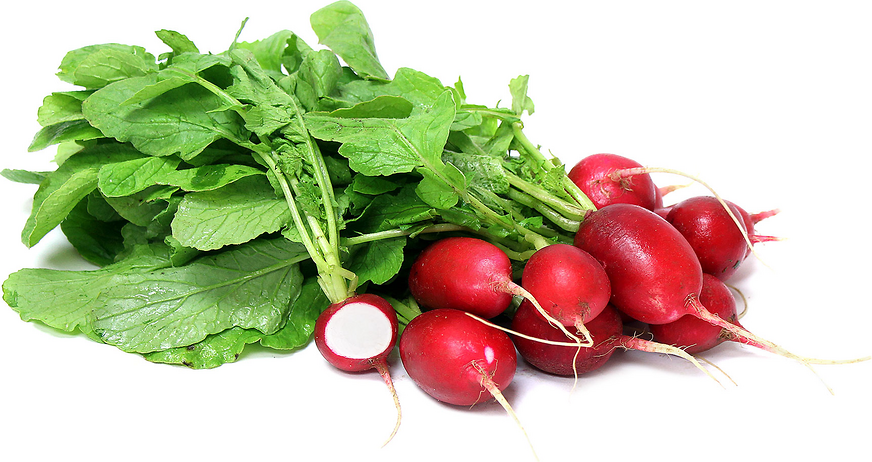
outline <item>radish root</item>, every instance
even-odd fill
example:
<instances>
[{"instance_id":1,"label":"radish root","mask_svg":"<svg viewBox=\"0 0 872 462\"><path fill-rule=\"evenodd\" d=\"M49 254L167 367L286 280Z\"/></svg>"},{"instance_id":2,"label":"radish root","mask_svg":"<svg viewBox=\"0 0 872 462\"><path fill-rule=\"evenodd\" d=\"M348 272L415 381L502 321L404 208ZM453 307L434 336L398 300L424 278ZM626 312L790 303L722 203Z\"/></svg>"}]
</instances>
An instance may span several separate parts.
<instances>
[{"instance_id":1,"label":"radish root","mask_svg":"<svg viewBox=\"0 0 872 462\"><path fill-rule=\"evenodd\" d=\"M400 402L386 363L383 361L374 361L372 366L376 369L383 379L391 394L397 411L397 419L394 427L389 437L382 445L383 448L385 446L391 441L398 431L402 417L402 412Z\"/></svg>"},{"instance_id":2,"label":"radish root","mask_svg":"<svg viewBox=\"0 0 872 462\"><path fill-rule=\"evenodd\" d=\"M872 356L868 356L852 359L840 360L820 359L800 356L792 353L768 340L762 338L756 335L740 326L731 323L710 312L694 297L689 296L687 302L693 310L691 314L695 315L701 319L724 329L735 336L735 341L755 347L771 353L795 360L807 367L824 383L830 393L834 394L832 388L826 384L811 364L826 365L850 364L871 360Z\"/></svg>"},{"instance_id":3,"label":"radish root","mask_svg":"<svg viewBox=\"0 0 872 462\"><path fill-rule=\"evenodd\" d=\"M620 345L626 349L629 349L648 352L668 354L680 357L690 362L712 379L719 385L724 388L723 384L715 377L690 354L683 350L674 346L649 341L636 337L626 336L622 336L620 340Z\"/></svg>"},{"instance_id":4,"label":"radish root","mask_svg":"<svg viewBox=\"0 0 872 462\"><path fill-rule=\"evenodd\" d=\"M508 401L504 396L497 385L492 379L492 377L476 363L471 364L481 375L481 385L487 389L488 391L513 419L523 434L534 456L535 460L540 460L530 438L519 418Z\"/></svg>"}]
</instances>

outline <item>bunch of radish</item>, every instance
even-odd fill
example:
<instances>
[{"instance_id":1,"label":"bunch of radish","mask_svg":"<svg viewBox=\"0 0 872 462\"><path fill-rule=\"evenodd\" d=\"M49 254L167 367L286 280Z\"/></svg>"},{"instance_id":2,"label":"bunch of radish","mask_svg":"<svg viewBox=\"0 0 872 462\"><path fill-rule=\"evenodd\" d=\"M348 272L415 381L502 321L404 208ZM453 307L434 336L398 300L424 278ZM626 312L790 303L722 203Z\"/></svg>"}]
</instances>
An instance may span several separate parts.
<instances>
[{"instance_id":1,"label":"bunch of radish","mask_svg":"<svg viewBox=\"0 0 872 462\"><path fill-rule=\"evenodd\" d=\"M512 381L518 361L516 350L527 363L549 374L575 377L602 367L618 348L676 355L690 361L708 374L693 356L726 341L740 342L811 365L863 361L869 357L846 361L830 361L798 356L745 329L738 321L736 300L725 282L753 252L751 245L779 239L754 233L754 224L779 212L775 210L753 214L717 196L696 196L665 207L662 198L675 188L658 188L650 178L651 170L626 157L599 153L582 160L567 175L597 206L581 221L573 245L558 243L542 246L517 268L503 250L483 236L451 236L437 239L422 250L408 271L408 292L424 311L409 321L399 340L399 356L410 378L429 395L442 402L466 407L494 398L517 420L502 392ZM325 356L345 370L376 369L386 376L385 358L396 337L395 318L382 308L364 309L356 302L326 311L319 322L331 327L345 308L354 307L380 327L368 331L370 347L359 352L337 353L342 341L324 349L325 335L315 338ZM625 321L644 326L654 340L624 334ZM378 308L380 302L368 301Z\"/></svg>"}]
</instances>

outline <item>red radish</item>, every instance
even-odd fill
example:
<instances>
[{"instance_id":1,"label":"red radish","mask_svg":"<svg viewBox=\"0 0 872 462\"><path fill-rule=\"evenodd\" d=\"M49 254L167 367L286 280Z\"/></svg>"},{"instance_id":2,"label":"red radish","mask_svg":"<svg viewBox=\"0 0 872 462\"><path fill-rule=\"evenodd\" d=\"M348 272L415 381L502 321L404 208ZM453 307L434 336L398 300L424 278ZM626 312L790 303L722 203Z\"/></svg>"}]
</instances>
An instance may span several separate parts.
<instances>
[{"instance_id":1,"label":"red radish","mask_svg":"<svg viewBox=\"0 0 872 462\"><path fill-rule=\"evenodd\" d=\"M408 282L412 296L424 309L454 309L468 312L485 319L490 319L504 312L510 304L514 295L522 296L538 307L538 303L530 293L512 280L512 265L507 255L497 246L481 239L466 237L450 237L436 241L423 250L411 267ZM581 342L570 331L564 331L568 338ZM545 317L550 317L544 310L539 310Z\"/></svg>"},{"instance_id":2,"label":"red radish","mask_svg":"<svg viewBox=\"0 0 872 462\"><path fill-rule=\"evenodd\" d=\"M653 210L656 205L657 188L647 173L643 173L626 176L620 172L629 169L642 169L642 165L631 159L619 155L602 153L588 156L584 158L569 171L568 176L591 200L597 208L616 203L624 203L635 204Z\"/></svg>"},{"instance_id":3,"label":"red radish","mask_svg":"<svg viewBox=\"0 0 872 462\"><path fill-rule=\"evenodd\" d=\"M697 353L706 351L725 341L736 340L736 336L730 332L720 327L709 323L691 315L686 315L670 323L648 326L656 341L681 348L690 353ZM730 290L720 279L708 274L703 274L703 286L698 300L712 313L733 324L739 325L736 303L735 299Z\"/></svg>"},{"instance_id":4,"label":"red radish","mask_svg":"<svg viewBox=\"0 0 872 462\"><path fill-rule=\"evenodd\" d=\"M575 244L599 260L609 276L612 286L612 303L635 319L650 324L667 324L689 314L725 329L743 342L757 346L808 365L813 363L822 364L848 363L867 360L871 357L842 361L822 360L797 356L743 328L713 314L699 302L703 273L691 246L675 228L655 213L638 206L626 204L613 204L590 214L581 224L575 238Z\"/></svg>"},{"instance_id":5,"label":"red radish","mask_svg":"<svg viewBox=\"0 0 872 462\"><path fill-rule=\"evenodd\" d=\"M745 228L743 222L741 227L736 224L718 199L712 196L696 196L679 202L672 207L666 218L687 240L699 259L703 272L711 274L722 280L727 280L734 274L744 259L749 248L745 240ZM728 203L733 213L738 218L741 214L740 210Z\"/></svg>"},{"instance_id":6,"label":"red radish","mask_svg":"<svg viewBox=\"0 0 872 462\"><path fill-rule=\"evenodd\" d=\"M348 372L359 372L374 369L380 374L391 392L397 411L397 421L393 431L385 444L391 440L398 430L401 418L401 407L389 372L387 358L396 343L398 331L398 318L392 306L384 298L371 294L360 294L329 306L316 320L314 335L314 341L322 356L331 364L341 370Z\"/></svg>"},{"instance_id":7,"label":"red radish","mask_svg":"<svg viewBox=\"0 0 872 462\"><path fill-rule=\"evenodd\" d=\"M597 317L587 323L594 344L592 347L580 349L574 346L544 343L540 340L559 342L563 336L561 332L540 318L530 306L520 306L512 320L512 330L524 336L516 336L514 340L517 348L522 357L533 366L548 373L563 376L573 376L598 369L609 360L616 348L620 347L626 349L669 354L679 356L690 361L712 378L711 374L690 355L681 349L672 346L644 340L636 337L627 336L622 333L623 327L619 311L609 304Z\"/></svg>"},{"instance_id":8,"label":"red radish","mask_svg":"<svg viewBox=\"0 0 872 462\"><path fill-rule=\"evenodd\" d=\"M449 309L436 309L417 316L411 320L404 330L399 346L401 360L410 378L425 392L439 401L460 406L470 406L494 397L524 430L502 392L512 381L516 372L517 358L514 344L505 332L485 324L462 311Z\"/></svg>"},{"instance_id":9,"label":"red radish","mask_svg":"<svg viewBox=\"0 0 872 462\"><path fill-rule=\"evenodd\" d=\"M482 401L484 396L498 396L513 380L517 359L513 343L506 333L482 323L458 310L438 309L425 312L411 320L405 329L399 347L402 363L412 380L427 393L439 401L462 406L470 406Z\"/></svg>"},{"instance_id":10,"label":"red radish","mask_svg":"<svg viewBox=\"0 0 872 462\"><path fill-rule=\"evenodd\" d=\"M465 237L450 237L436 241L423 250L411 267L408 285L413 296L425 309L438 309L443 308L463 310L487 319L493 318L507 309L512 300L512 266L507 254L494 245L481 239Z\"/></svg>"},{"instance_id":11,"label":"red radish","mask_svg":"<svg viewBox=\"0 0 872 462\"><path fill-rule=\"evenodd\" d=\"M563 376L571 376L596 370L608 361L617 346L623 326L618 312L610 306L586 324L593 341L593 347L580 349L576 347L549 344L519 336L515 337L514 341L520 355L529 363L539 369L552 374ZM557 341L566 340L562 333L544 320L530 306L521 304L512 320L511 329L518 333L538 339Z\"/></svg>"},{"instance_id":12,"label":"red radish","mask_svg":"<svg viewBox=\"0 0 872 462\"><path fill-rule=\"evenodd\" d=\"M525 264L521 284L539 303L546 312L562 325L576 327L579 332L586 332L585 323L599 315L609 302L611 291L608 277L599 262L586 252L574 246L566 244L553 244L537 250ZM531 303L525 300L522 304L533 307Z\"/></svg>"}]
</instances>

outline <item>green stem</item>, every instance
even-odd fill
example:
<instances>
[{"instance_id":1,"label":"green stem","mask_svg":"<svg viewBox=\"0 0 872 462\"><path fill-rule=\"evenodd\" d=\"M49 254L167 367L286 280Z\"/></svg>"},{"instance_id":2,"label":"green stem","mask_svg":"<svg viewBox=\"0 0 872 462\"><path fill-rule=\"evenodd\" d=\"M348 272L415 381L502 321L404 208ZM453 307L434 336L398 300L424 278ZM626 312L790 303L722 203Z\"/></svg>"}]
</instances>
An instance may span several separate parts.
<instances>
[{"instance_id":1,"label":"green stem","mask_svg":"<svg viewBox=\"0 0 872 462\"><path fill-rule=\"evenodd\" d=\"M555 196L546 190L521 178L507 170L505 173L510 185L514 186L529 195L553 208L567 218L575 220L579 220L583 219L586 213L586 209L577 206L569 203Z\"/></svg>"},{"instance_id":2,"label":"green stem","mask_svg":"<svg viewBox=\"0 0 872 462\"><path fill-rule=\"evenodd\" d=\"M466 227L449 223L442 223L429 226L422 229L415 228L409 229L395 229L365 234L343 239L342 243L346 246L352 246L375 241L394 238L420 234L444 232L457 231L473 231Z\"/></svg>"},{"instance_id":3,"label":"green stem","mask_svg":"<svg viewBox=\"0 0 872 462\"><path fill-rule=\"evenodd\" d=\"M541 153L538 146L534 145L526 136L523 132L523 124L520 122L516 122L512 124L512 128L515 139L519 142L528 156L539 163L545 171L551 171L549 170L555 166Z\"/></svg>"},{"instance_id":4,"label":"green stem","mask_svg":"<svg viewBox=\"0 0 872 462\"><path fill-rule=\"evenodd\" d=\"M278 183L281 188L292 217L294 224L297 228L302 239L304 246L314 262L319 269L326 268L327 264L308 232L302 216L293 199L294 195L285 175L275 161L270 155L266 155L259 151L254 151L257 156L267 165L274 174Z\"/></svg>"},{"instance_id":5,"label":"green stem","mask_svg":"<svg viewBox=\"0 0 872 462\"><path fill-rule=\"evenodd\" d=\"M523 132L523 125L519 122L512 124L513 133L516 139L521 145L525 153L538 163L547 172L556 166L540 152L538 147L531 142ZM566 191L575 201L582 210L596 210L596 206L592 202L565 173L563 176L563 186Z\"/></svg>"},{"instance_id":6,"label":"green stem","mask_svg":"<svg viewBox=\"0 0 872 462\"><path fill-rule=\"evenodd\" d=\"M580 224L578 220L572 220L565 217L547 205L541 202L535 198L523 192L514 189L510 189L508 193L509 198L517 202L534 209L550 221L562 229L569 232L573 233L577 232Z\"/></svg>"}]
</instances>

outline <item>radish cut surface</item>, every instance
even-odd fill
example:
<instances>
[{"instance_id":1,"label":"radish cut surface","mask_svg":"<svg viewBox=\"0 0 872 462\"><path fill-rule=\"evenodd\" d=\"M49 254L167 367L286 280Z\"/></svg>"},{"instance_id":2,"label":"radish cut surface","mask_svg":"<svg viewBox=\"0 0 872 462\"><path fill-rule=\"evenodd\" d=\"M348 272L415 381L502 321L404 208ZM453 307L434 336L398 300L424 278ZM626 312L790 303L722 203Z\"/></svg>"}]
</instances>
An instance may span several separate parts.
<instances>
[{"instance_id":1,"label":"radish cut surface","mask_svg":"<svg viewBox=\"0 0 872 462\"><path fill-rule=\"evenodd\" d=\"M382 311L367 303L353 302L345 306L334 314L325 327L324 339L328 347L336 354L352 359L364 359L376 356L382 353L390 347L393 336L392 331L392 324Z\"/></svg>"}]
</instances>

